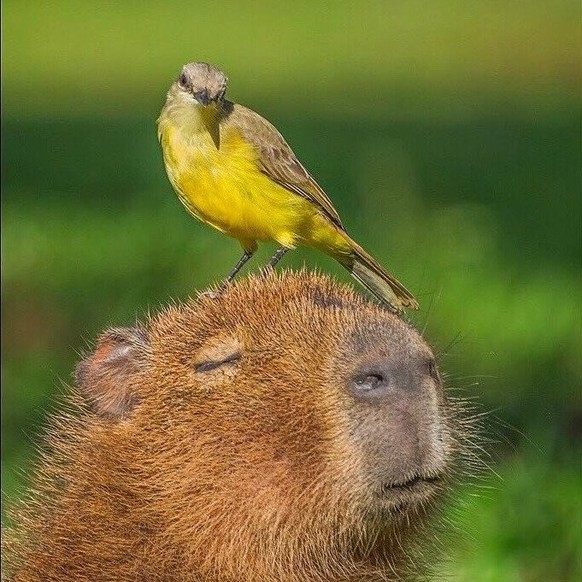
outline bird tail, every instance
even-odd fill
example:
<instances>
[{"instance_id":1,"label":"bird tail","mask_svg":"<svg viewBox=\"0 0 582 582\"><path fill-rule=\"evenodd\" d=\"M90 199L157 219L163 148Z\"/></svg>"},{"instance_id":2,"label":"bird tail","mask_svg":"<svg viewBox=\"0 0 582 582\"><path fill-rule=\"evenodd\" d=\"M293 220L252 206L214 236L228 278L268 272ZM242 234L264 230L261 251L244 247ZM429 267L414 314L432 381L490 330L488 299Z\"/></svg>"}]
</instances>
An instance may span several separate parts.
<instances>
[{"instance_id":1,"label":"bird tail","mask_svg":"<svg viewBox=\"0 0 582 582\"><path fill-rule=\"evenodd\" d=\"M381 302L398 311L405 309L418 309L419 305L411 293L395 278L382 267L362 248L355 242L350 240L351 254L341 259L341 263L351 274L357 280L365 287Z\"/></svg>"}]
</instances>

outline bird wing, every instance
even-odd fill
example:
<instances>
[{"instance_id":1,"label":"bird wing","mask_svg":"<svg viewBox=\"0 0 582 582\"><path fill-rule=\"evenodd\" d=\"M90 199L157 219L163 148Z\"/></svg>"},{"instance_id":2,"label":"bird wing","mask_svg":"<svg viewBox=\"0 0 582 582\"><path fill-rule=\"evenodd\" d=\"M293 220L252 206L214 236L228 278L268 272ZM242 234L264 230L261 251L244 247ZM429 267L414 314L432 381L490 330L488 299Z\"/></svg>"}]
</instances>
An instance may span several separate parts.
<instances>
[{"instance_id":1,"label":"bird wing","mask_svg":"<svg viewBox=\"0 0 582 582\"><path fill-rule=\"evenodd\" d=\"M291 148L279 132L272 124L255 112L243 106L229 103L225 110L225 116L222 123L240 131L245 139L253 145L259 154L259 160L260 170L278 184L291 191L316 204L333 223L343 230L341 219L328 196L298 160Z\"/></svg>"}]
</instances>

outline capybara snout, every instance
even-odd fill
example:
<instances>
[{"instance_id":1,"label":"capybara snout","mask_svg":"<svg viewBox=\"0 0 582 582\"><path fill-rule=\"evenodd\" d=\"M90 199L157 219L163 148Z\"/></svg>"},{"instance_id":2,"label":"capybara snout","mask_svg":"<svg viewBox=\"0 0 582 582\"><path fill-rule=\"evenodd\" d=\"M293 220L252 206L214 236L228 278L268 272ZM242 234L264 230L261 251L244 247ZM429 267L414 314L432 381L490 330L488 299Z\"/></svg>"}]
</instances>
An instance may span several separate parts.
<instances>
[{"instance_id":1,"label":"capybara snout","mask_svg":"<svg viewBox=\"0 0 582 582\"><path fill-rule=\"evenodd\" d=\"M360 447L370 483L390 499L400 500L403 494L429 494L438 490L438 482L446 471L450 461L452 441L446 413L447 406L440 378L432 351L413 328L391 314L367 313L359 319L344 352L338 359L336 373L340 374L352 358L351 370L346 379L346 392L353 400L345 404L349 426L347 433L356 446Z\"/></svg>"}]
</instances>

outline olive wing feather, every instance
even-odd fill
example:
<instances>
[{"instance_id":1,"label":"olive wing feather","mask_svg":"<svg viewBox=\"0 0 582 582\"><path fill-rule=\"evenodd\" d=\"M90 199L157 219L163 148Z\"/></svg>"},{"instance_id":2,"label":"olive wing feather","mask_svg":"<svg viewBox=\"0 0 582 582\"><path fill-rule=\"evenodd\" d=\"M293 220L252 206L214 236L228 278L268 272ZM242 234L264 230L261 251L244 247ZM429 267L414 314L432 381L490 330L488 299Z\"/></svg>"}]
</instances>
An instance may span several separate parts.
<instances>
[{"instance_id":1,"label":"olive wing feather","mask_svg":"<svg viewBox=\"0 0 582 582\"><path fill-rule=\"evenodd\" d=\"M310 174L298 160L291 148L280 133L273 125L258 114L243 106L230 103L223 122L234 129L238 129L246 140L255 147L259 155L260 170L278 184L291 191L316 204L335 225L343 230L341 220L331 201L327 195Z\"/></svg>"}]
</instances>

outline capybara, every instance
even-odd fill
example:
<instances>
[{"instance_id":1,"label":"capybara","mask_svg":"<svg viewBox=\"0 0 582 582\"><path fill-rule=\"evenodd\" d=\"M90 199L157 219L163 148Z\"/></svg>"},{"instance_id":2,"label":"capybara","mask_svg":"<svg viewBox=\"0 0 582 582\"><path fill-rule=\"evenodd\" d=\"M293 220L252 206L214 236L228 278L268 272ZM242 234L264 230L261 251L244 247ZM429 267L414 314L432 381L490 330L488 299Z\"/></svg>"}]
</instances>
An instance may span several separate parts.
<instances>
[{"instance_id":1,"label":"capybara","mask_svg":"<svg viewBox=\"0 0 582 582\"><path fill-rule=\"evenodd\" d=\"M229 286L225 291L168 307L142 324L105 331L75 371L76 388L50 423L29 493L14 511L14 525L5 533L4 564L6 579L17 581L188 581L213 582L386 581L423 575L420 554L427 554L442 494L449 489L458 446L456 422L442 384L432 350L410 324L325 277L303 272L257 276Z\"/></svg>"}]
</instances>

